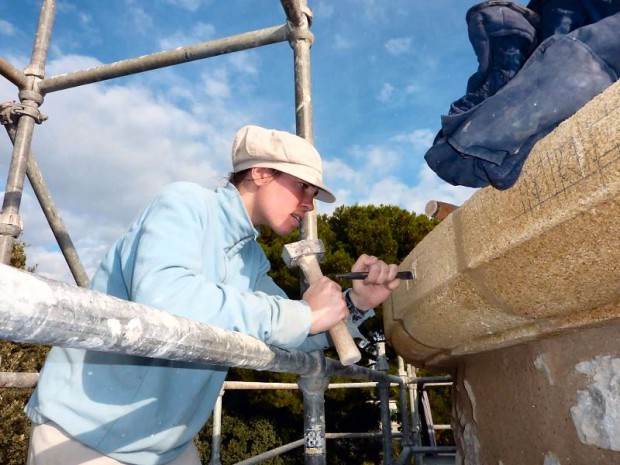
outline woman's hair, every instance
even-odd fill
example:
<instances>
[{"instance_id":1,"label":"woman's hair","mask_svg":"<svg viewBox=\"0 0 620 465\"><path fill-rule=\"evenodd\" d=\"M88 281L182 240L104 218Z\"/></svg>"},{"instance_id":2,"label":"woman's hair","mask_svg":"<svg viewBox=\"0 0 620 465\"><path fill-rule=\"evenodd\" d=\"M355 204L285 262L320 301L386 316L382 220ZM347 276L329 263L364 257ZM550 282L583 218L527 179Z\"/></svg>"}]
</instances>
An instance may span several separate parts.
<instances>
[{"instance_id":1,"label":"woman's hair","mask_svg":"<svg viewBox=\"0 0 620 465\"><path fill-rule=\"evenodd\" d=\"M249 169L242 170L238 172L233 172L229 174L229 182L237 187L244 181L249 177L252 168L247 168ZM280 175L282 173L275 169L271 168L264 168L271 172L274 178Z\"/></svg>"},{"instance_id":2,"label":"woman's hair","mask_svg":"<svg viewBox=\"0 0 620 465\"><path fill-rule=\"evenodd\" d=\"M248 174L249 170L250 172L252 168L244 170L234 173L236 172L231 172L229 175L229 182L236 186L239 186L244 179L245 179Z\"/></svg>"}]
</instances>

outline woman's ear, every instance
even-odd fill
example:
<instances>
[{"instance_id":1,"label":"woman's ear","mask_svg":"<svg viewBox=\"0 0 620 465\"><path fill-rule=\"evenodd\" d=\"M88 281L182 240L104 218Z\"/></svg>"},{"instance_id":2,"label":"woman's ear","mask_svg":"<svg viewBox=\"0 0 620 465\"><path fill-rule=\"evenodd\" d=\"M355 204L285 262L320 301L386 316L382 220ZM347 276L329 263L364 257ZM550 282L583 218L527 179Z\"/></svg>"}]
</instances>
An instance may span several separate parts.
<instances>
[{"instance_id":1,"label":"woman's ear","mask_svg":"<svg viewBox=\"0 0 620 465\"><path fill-rule=\"evenodd\" d=\"M273 170L267 168L257 167L253 167L251 174L251 178L257 186L263 185L269 182L273 179Z\"/></svg>"}]
</instances>

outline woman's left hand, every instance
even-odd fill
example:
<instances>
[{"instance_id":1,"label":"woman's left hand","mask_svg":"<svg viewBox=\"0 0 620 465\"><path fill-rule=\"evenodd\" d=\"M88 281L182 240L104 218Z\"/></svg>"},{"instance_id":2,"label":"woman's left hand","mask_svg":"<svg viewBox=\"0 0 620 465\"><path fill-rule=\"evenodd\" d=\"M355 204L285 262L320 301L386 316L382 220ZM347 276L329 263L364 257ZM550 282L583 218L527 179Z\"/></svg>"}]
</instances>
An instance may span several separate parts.
<instances>
[{"instance_id":1,"label":"woman's left hand","mask_svg":"<svg viewBox=\"0 0 620 465\"><path fill-rule=\"evenodd\" d=\"M353 303L357 308L363 311L367 311L384 302L399 285L401 280L396 278L396 274L398 270L398 266L394 264L387 264L376 257L362 254L351 268L351 271L369 272L367 276L364 280L354 280L350 296Z\"/></svg>"}]
</instances>

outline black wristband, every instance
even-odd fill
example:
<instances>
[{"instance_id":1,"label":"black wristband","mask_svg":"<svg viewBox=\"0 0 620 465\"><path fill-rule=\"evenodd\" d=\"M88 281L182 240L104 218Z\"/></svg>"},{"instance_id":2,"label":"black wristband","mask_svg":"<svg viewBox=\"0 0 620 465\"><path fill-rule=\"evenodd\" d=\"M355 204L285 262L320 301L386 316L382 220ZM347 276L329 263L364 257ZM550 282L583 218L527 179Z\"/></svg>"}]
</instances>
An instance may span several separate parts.
<instances>
[{"instance_id":1,"label":"black wristband","mask_svg":"<svg viewBox=\"0 0 620 465\"><path fill-rule=\"evenodd\" d=\"M365 313L354 305L350 296L352 289L350 288L344 291L343 295L348 309L351 316L351 322L356 323L364 319Z\"/></svg>"}]
</instances>

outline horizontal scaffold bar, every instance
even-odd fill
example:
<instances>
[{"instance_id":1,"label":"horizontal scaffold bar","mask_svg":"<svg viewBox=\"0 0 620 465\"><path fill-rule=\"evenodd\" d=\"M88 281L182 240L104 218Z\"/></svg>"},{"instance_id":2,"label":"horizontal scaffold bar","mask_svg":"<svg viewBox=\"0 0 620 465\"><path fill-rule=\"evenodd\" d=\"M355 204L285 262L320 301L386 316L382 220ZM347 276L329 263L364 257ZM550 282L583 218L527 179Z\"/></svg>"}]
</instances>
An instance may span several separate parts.
<instances>
[{"instance_id":1,"label":"horizontal scaffold bar","mask_svg":"<svg viewBox=\"0 0 620 465\"><path fill-rule=\"evenodd\" d=\"M176 49L124 60L79 71L59 75L42 80L38 84L39 91L44 94L92 83L189 62L262 46L287 41L289 34L289 28L286 24L249 32L225 38L210 41L194 45L176 48Z\"/></svg>"},{"instance_id":2,"label":"horizontal scaffold bar","mask_svg":"<svg viewBox=\"0 0 620 465\"><path fill-rule=\"evenodd\" d=\"M40 277L33 274L0 264L0 339L99 351L124 353L149 357L195 362L213 365L230 366L307 375L321 374L325 370L321 357L300 351L289 351L270 346L250 336L215 327L101 293Z\"/></svg>"}]
</instances>

